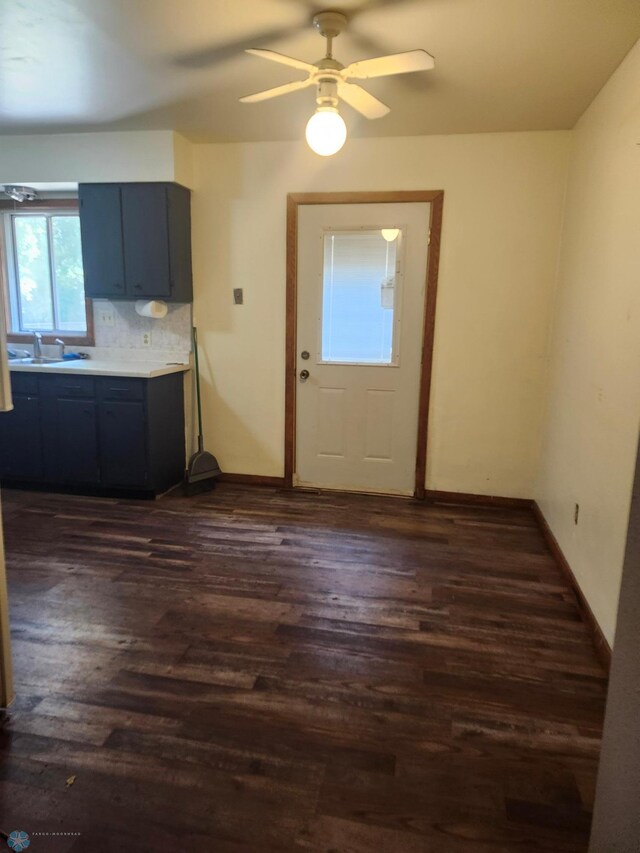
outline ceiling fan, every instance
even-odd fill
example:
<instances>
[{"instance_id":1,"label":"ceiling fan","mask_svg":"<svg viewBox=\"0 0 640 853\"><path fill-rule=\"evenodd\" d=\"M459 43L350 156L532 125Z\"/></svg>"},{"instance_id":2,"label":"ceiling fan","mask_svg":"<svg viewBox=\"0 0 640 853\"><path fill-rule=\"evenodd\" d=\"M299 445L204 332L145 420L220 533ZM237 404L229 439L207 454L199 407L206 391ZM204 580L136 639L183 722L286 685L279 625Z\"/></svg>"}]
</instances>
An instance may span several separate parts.
<instances>
[{"instance_id":1,"label":"ceiling fan","mask_svg":"<svg viewBox=\"0 0 640 853\"><path fill-rule=\"evenodd\" d=\"M362 80L411 72L429 70L435 66L434 58L424 50L420 49L356 62L345 67L332 56L332 41L347 27L347 19L344 14L334 11L325 11L314 15L313 24L327 43L325 57L314 64L293 58L271 50L256 48L246 49L247 53L309 73L307 78L239 98L242 103L255 103L317 85L317 109L307 124L306 133L307 142L316 153L326 156L336 153L343 145L346 139L346 126L338 111L338 104L340 99L370 120L380 118L389 113L389 107L352 80Z\"/></svg>"}]
</instances>

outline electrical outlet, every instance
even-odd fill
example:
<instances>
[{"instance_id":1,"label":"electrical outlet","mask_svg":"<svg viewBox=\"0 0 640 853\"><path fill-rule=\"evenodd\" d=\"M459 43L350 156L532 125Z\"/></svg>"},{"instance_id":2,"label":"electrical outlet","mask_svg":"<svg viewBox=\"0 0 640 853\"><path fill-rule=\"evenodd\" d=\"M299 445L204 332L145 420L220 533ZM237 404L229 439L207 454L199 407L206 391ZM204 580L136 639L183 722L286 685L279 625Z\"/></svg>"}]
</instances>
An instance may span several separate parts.
<instances>
[{"instance_id":1,"label":"electrical outlet","mask_svg":"<svg viewBox=\"0 0 640 853\"><path fill-rule=\"evenodd\" d=\"M574 524L576 525L578 524L580 507L578 503L575 504L574 513Z\"/></svg>"},{"instance_id":2,"label":"electrical outlet","mask_svg":"<svg viewBox=\"0 0 640 853\"><path fill-rule=\"evenodd\" d=\"M151 331L145 331L143 334L142 339L142 343L143 347L150 347L152 342L152 336Z\"/></svg>"},{"instance_id":3,"label":"electrical outlet","mask_svg":"<svg viewBox=\"0 0 640 853\"><path fill-rule=\"evenodd\" d=\"M98 316L98 321L100 325L107 327L111 327L115 326L115 312L112 306L99 307Z\"/></svg>"}]
</instances>

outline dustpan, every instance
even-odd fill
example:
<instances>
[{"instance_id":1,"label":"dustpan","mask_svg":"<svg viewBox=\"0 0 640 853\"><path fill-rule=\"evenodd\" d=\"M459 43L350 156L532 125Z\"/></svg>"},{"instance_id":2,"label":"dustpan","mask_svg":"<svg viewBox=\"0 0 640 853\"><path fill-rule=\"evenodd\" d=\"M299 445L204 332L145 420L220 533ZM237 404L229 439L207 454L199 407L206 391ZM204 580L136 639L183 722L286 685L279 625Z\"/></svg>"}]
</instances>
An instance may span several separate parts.
<instances>
[{"instance_id":1,"label":"dustpan","mask_svg":"<svg viewBox=\"0 0 640 853\"><path fill-rule=\"evenodd\" d=\"M197 329L194 325L192 331L195 366L196 389L198 424L198 449L191 457L188 464L185 483L188 491L190 486L198 484L202 487L213 487L216 478L220 476L222 472L216 459L213 455L204 449L201 403L200 381L197 334Z\"/></svg>"}]
</instances>

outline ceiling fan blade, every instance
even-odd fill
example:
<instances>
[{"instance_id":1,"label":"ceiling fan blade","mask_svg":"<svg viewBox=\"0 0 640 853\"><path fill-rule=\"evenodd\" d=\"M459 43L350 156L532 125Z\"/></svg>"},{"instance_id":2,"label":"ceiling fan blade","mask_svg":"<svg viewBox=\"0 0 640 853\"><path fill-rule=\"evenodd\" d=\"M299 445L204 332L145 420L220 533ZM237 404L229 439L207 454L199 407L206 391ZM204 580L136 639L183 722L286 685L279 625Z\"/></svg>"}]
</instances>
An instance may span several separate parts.
<instances>
[{"instance_id":1,"label":"ceiling fan blade","mask_svg":"<svg viewBox=\"0 0 640 853\"><path fill-rule=\"evenodd\" d=\"M365 60L353 63L343 70L343 74L346 78L361 79L368 79L377 77L429 70L433 68L435 64L434 58L426 51L419 49L412 51Z\"/></svg>"},{"instance_id":2,"label":"ceiling fan blade","mask_svg":"<svg viewBox=\"0 0 640 853\"><path fill-rule=\"evenodd\" d=\"M245 52L262 58L304 71L311 73L317 70L316 66L271 50L258 48L248 48Z\"/></svg>"},{"instance_id":3,"label":"ceiling fan blade","mask_svg":"<svg viewBox=\"0 0 640 853\"><path fill-rule=\"evenodd\" d=\"M300 81L296 81L246 96L239 98L240 102L245 103L255 103L272 98L287 94L307 87L313 84L313 80L309 79Z\"/></svg>"},{"instance_id":4,"label":"ceiling fan blade","mask_svg":"<svg viewBox=\"0 0 640 853\"><path fill-rule=\"evenodd\" d=\"M284 28L273 28L267 31L237 40L227 41L220 44L209 45L194 51L176 55L172 58L174 63L187 69L203 69L226 61L235 59L244 49L247 42L253 42L258 47L263 44L267 45L299 33L303 28L299 26L291 26Z\"/></svg>"},{"instance_id":5,"label":"ceiling fan blade","mask_svg":"<svg viewBox=\"0 0 640 853\"><path fill-rule=\"evenodd\" d=\"M341 81L338 85L338 93L341 99L343 100L353 108L369 119L375 119L383 117L390 112L390 108L358 85Z\"/></svg>"}]
</instances>

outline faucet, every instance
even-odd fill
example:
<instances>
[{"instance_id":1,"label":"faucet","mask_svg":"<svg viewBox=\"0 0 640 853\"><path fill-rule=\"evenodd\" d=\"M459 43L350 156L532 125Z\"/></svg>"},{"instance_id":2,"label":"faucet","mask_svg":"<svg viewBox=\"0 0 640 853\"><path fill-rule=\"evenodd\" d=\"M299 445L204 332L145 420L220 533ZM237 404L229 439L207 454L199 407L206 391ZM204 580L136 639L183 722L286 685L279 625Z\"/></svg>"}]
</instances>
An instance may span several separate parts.
<instances>
[{"instance_id":1,"label":"faucet","mask_svg":"<svg viewBox=\"0 0 640 853\"><path fill-rule=\"evenodd\" d=\"M33 345L33 354L34 358L38 358L42 357L41 344L42 346L42 336L39 332L35 331L33 333L34 340Z\"/></svg>"},{"instance_id":2,"label":"faucet","mask_svg":"<svg viewBox=\"0 0 640 853\"><path fill-rule=\"evenodd\" d=\"M31 353L27 350L15 350L11 348L7 348L8 359L17 359L22 357L27 358L31 358Z\"/></svg>"},{"instance_id":3,"label":"faucet","mask_svg":"<svg viewBox=\"0 0 640 853\"><path fill-rule=\"evenodd\" d=\"M54 342L56 344L60 347L60 351L59 354L61 359L63 359L65 354L65 343L62 339L58 338L56 338Z\"/></svg>"}]
</instances>

